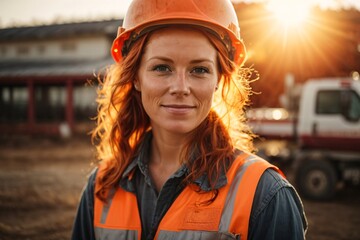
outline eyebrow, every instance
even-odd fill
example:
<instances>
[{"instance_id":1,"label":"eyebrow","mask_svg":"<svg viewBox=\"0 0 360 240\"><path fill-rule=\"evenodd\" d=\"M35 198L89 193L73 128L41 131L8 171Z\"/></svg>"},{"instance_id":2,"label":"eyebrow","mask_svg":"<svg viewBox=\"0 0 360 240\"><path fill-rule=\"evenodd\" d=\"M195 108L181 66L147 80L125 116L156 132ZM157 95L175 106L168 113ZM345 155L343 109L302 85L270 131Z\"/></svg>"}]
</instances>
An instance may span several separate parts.
<instances>
[{"instance_id":1,"label":"eyebrow","mask_svg":"<svg viewBox=\"0 0 360 240\"><path fill-rule=\"evenodd\" d=\"M156 60L161 60L167 62L172 62L173 64L173 60L169 58L161 56L155 56L153 57L152 57L148 59L147 60L147 61Z\"/></svg>"},{"instance_id":2,"label":"eyebrow","mask_svg":"<svg viewBox=\"0 0 360 240\"><path fill-rule=\"evenodd\" d=\"M215 65L215 62L209 59L205 58L201 58L199 59L195 59L191 61L190 60L190 64L196 64L206 62L208 62ZM155 56L150 58L146 61L157 60L161 60L167 62L173 63L174 61L170 58L162 56Z\"/></svg>"},{"instance_id":3,"label":"eyebrow","mask_svg":"<svg viewBox=\"0 0 360 240\"><path fill-rule=\"evenodd\" d=\"M194 64L205 62L208 62L215 65L215 62L209 59L204 59L206 58L202 59L199 59L193 60L189 63Z\"/></svg>"}]
</instances>

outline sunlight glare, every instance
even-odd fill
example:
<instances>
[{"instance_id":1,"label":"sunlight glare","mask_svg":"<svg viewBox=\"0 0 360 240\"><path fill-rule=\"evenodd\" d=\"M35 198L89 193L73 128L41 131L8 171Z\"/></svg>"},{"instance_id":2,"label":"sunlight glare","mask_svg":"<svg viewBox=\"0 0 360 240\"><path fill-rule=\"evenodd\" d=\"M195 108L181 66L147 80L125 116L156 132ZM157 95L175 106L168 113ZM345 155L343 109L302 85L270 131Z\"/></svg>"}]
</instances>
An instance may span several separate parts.
<instances>
[{"instance_id":1,"label":"sunlight glare","mask_svg":"<svg viewBox=\"0 0 360 240\"><path fill-rule=\"evenodd\" d=\"M305 2L307 1L295 0L272 0L267 3L267 9L271 12L273 13L274 17L278 20L280 24L287 28L294 26L299 26L308 18L310 6Z\"/></svg>"}]
</instances>

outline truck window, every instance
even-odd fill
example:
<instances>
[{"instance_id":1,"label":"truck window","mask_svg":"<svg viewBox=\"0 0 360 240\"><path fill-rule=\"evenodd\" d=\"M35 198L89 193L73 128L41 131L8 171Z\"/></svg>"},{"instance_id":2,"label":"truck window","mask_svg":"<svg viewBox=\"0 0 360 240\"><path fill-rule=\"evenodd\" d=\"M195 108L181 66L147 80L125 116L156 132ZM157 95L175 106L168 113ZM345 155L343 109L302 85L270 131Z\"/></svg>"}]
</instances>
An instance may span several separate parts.
<instances>
[{"instance_id":1,"label":"truck window","mask_svg":"<svg viewBox=\"0 0 360 240\"><path fill-rule=\"evenodd\" d=\"M316 102L316 113L319 114L341 114L341 92L337 90L324 90L318 92Z\"/></svg>"},{"instance_id":2,"label":"truck window","mask_svg":"<svg viewBox=\"0 0 360 240\"><path fill-rule=\"evenodd\" d=\"M360 119L360 99L359 95L355 94L357 93L353 91L351 91L351 96L348 114L350 119L350 120L354 120L356 121Z\"/></svg>"},{"instance_id":3,"label":"truck window","mask_svg":"<svg viewBox=\"0 0 360 240\"><path fill-rule=\"evenodd\" d=\"M316 102L316 114L340 114L344 116L347 120L351 121L355 121L359 120L360 116L360 100L359 96L355 91L351 90L323 90L318 92Z\"/></svg>"}]
</instances>

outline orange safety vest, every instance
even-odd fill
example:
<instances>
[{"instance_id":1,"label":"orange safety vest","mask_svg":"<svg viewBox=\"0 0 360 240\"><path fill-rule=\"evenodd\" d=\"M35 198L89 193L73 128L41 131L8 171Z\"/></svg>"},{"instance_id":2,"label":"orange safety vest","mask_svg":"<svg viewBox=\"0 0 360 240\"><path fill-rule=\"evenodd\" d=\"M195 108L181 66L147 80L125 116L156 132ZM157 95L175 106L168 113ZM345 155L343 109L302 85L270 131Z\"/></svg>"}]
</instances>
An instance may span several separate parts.
<instances>
[{"instance_id":1,"label":"orange safety vest","mask_svg":"<svg viewBox=\"0 0 360 240\"><path fill-rule=\"evenodd\" d=\"M222 240L233 239L247 240L249 222L252 204L258 182L265 169L272 168L281 173L279 169L266 161L256 156L243 153L237 157L229 169L226 174L228 181L226 185L220 188L215 201L210 204L203 204L213 196L213 192L196 192L192 186L186 186L173 203L159 224L155 239L162 240L195 239L220 239ZM106 204L95 197L94 214L94 221L95 235L97 240L117 240L121 239L132 240L141 240L141 222L137 202L136 195L123 189L118 187Z\"/></svg>"}]
</instances>

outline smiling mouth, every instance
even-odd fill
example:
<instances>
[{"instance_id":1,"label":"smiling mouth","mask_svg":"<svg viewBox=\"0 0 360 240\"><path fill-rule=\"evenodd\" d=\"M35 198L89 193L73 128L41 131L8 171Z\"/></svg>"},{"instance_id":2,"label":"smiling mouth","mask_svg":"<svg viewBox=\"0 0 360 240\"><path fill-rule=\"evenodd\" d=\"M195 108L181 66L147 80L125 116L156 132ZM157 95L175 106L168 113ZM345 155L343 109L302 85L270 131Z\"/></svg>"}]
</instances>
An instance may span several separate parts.
<instances>
[{"instance_id":1,"label":"smiling mouth","mask_svg":"<svg viewBox=\"0 0 360 240\"><path fill-rule=\"evenodd\" d=\"M160 105L163 107L168 108L183 109L190 109L195 108L195 106L187 105Z\"/></svg>"},{"instance_id":2,"label":"smiling mouth","mask_svg":"<svg viewBox=\"0 0 360 240\"><path fill-rule=\"evenodd\" d=\"M179 114L181 115L186 114L190 112L197 107L190 105L161 105L166 111L172 114Z\"/></svg>"}]
</instances>

